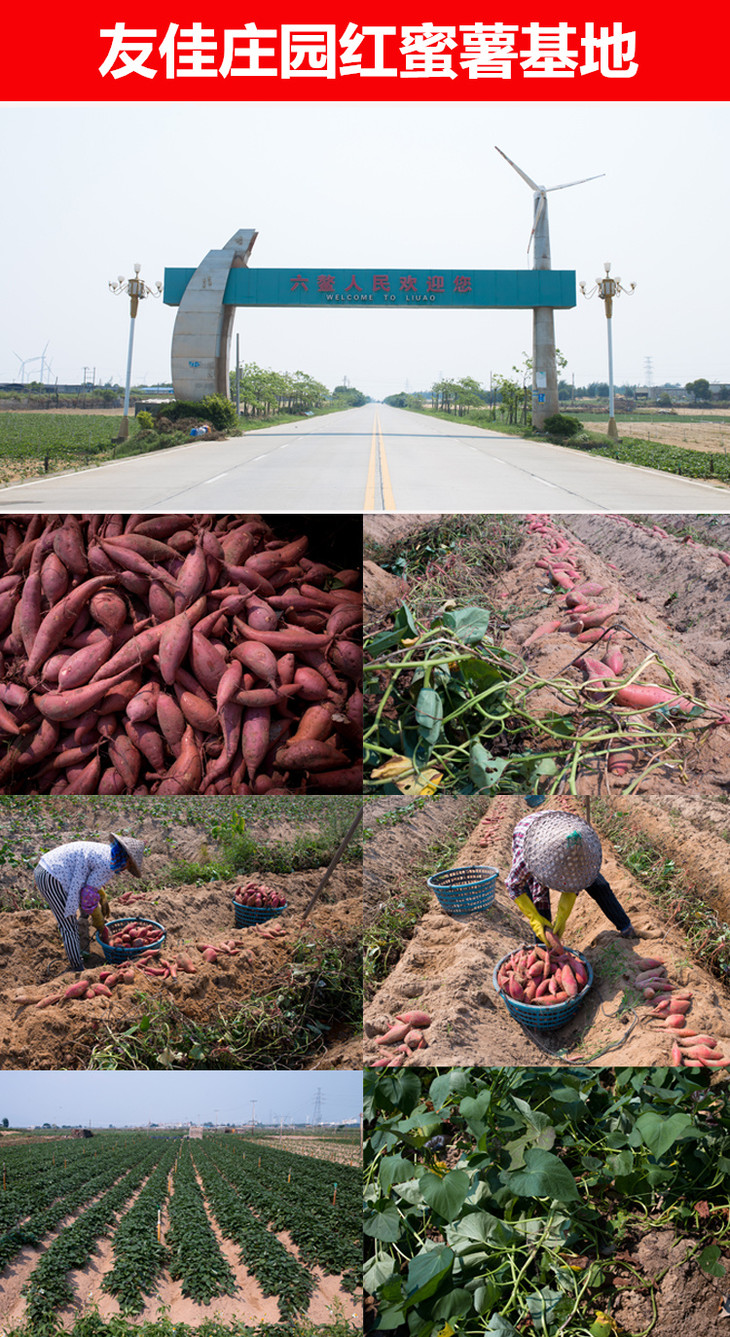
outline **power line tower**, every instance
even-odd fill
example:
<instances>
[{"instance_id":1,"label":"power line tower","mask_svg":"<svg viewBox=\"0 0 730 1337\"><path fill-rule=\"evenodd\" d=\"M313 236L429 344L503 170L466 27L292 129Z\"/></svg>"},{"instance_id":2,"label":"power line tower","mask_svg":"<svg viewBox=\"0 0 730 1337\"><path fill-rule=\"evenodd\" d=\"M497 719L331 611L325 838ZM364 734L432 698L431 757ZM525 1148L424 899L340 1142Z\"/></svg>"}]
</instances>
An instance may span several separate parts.
<instances>
[{"instance_id":1,"label":"power line tower","mask_svg":"<svg viewBox=\"0 0 730 1337\"><path fill-rule=\"evenodd\" d=\"M317 1088L314 1101L313 1120L313 1126L321 1125L322 1121L322 1108L324 1100L323 1094L321 1088Z\"/></svg>"},{"instance_id":2,"label":"power line tower","mask_svg":"<svg viewBox=\"0 0 730 1337\"><path fill-rule=\"evenodd\" d=\"M651 356L646 356L644 360L645 376L645 384L647 388L653 387L653 360Z\"/></svg>"}]
</instances>

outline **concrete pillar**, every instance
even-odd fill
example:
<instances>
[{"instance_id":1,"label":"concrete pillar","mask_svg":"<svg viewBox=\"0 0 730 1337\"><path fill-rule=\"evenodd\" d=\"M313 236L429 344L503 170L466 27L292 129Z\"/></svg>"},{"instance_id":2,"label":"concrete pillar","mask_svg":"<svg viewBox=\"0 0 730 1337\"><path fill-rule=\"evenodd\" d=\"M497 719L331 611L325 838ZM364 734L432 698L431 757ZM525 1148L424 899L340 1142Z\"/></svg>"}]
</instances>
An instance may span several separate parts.
<instances>
[{"instance_id":1,"label":"concrete pillar","mask_svg":"<svg viewBox=\"0 0 730 1337\"><path fill-rule=\"evenodd\" d=\"M533 375L532 398L532 421L535 428L542 429L546 417L559 411L553 308L533 308Z\"/></svg>"},{"instance_id":2,"label":"concrete pillar","mask_svg":"<svg viewBox=\"0 0 730 1337\"><path fill-rule=\"evenodd\" d=\"M559 406L557 380L553 308L533 308L533 355L532 420L533 426L541 430L547 417L557 412ZM545 190L535 192L533 197L534 209L533 229L534 233L533 270L550 270L551 262L547 199Z\"/></svg>"},{"instance_id":3,"label":"concrete pillar","mask_svg":"<svg viewBox=\"0 0 730 1337\"><path fill-rule=\"evenodd\" d=\"M221 250L211 250L205 257L188 284L177 311L173 333L171 357L173 391L177 400L199 401L214 392L229 397L228 373L235 307L224 303L223 299L230 269L246 266L257 235L257 231L240 229Z\"/></svg>"}]
</instances>

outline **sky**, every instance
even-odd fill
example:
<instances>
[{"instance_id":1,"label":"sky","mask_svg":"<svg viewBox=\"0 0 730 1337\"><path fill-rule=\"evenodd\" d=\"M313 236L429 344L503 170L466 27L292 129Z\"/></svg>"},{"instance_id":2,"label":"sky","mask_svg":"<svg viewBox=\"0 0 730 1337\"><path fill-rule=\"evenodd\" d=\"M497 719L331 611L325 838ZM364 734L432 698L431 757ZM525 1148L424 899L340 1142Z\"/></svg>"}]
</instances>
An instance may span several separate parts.
<instances>
[{"instance_id":1,"label":"sky","mask_svg":"<svg viewBox=\"0 0 730 1337\"><path fill-rule=\"evenodd\" d=\"M358 1072L147 1073L135 1072L20 1072L0 1074L0 1120L8 1118L10 1126L33 1126L46 1122L59 1125L132 1126L160 1123L250 1123L253 1110L257 1122L312 1122L318 1089L321 1093L321 1112L323 1121L358 1119L362 1106L362 1074Z\"/></svg>"},{"instance_id":2,"label":"sky","mask_svg":"<svg viewBox=\"0 0 730 1337\"><path fill-rule=\"evenodd\" d=\"M152 287L167 266L193 267L240 228L258 228L251 267L514 268L525 267L532 216L532 191L493 149L497 144L535 180L549 186L604 172L605 177L548 196L553 267L572 269L591 286L606 262L635 293L617 300L613 323L615 383L730 381L730 363L717 256L724 254L730 187L725 161L730 115L728 104L677 103L495 104L486 103L5 105L0 111L6 201L0 226L4 263L0 281L0 380L19 379L21 359L39 358L47 343L53 381L77 383L95 367L97 383L125 380L129 299L112 295L107 283L138 263ZM440 378L468 375L487 385L492 373L509 374L531 345L531 313L497 311L347 310L296 311L261 308L236 313L242 360L280 371L302 369L331 388L345 378L374 399L404 388L424 389ZM601 301L579 297L575 310L556 313L557 345L569 361L563 375L579 384L607 379L606 321ZM142 304L136 326L133 380L145 384L167 383L174 310L151 298ZM26 366L26 380L38 375L38 362Z\"/></svg>"}]
</instances>

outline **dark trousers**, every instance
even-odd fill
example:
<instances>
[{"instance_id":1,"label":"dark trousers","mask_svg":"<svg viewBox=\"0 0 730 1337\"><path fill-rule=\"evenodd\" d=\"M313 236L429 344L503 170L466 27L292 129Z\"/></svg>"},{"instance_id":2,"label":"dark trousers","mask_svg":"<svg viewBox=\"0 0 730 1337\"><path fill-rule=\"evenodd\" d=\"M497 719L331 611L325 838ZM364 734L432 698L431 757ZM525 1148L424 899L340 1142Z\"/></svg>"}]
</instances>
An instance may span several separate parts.
<instances>
[{"instance_id":1,"label":"dark trousers","mask_svg":"<svg viewBox=\"0 0 730 1337\"><path fill-rule=\"evenodd\" d=\"M600 873L593 883L585 889L585 894L590 896L613 925L621 932L630 926L629 918L604 877ZM550 892L546 891L544 899L532 898L538 910L543 916L552 920L552 915L550 903Z\"/></svg>"},{"instance_id":2,"label":"dark trousers","mask_svg":"<svg viewBox=\"0 0 730 1337\"><path fill-rule=\"evenodd\" d=\"M604 877L600 873L593 883L585 889L586 894L590 896L613 925L621 932L630 926L629 918Z\"/></svg>"}]
</instances>

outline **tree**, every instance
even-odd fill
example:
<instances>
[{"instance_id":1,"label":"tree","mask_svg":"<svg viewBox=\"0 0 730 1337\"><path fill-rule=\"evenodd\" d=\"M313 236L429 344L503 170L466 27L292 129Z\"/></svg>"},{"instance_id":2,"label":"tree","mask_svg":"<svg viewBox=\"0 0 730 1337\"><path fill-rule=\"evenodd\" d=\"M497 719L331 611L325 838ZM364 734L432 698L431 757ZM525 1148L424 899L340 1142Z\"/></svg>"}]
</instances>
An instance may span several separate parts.
<instances>
[{"instance_id":1,"label":"tree","mask_svg":"<svg viewBox=\"0 0 730 1337\"><path fill-rule=\"evenodd\" d=\"M350 386L341 385L335 387L332 393L332 400L340 402L349 407L358 407L363 406L369 402L368 398L365 394L354 387Z\"/></svg>"},{"instance_id":2,"label":"tree","mask_svg":"<svg viewBox=\"0 0 730 1337\"><path fill-rule=\"evenodd\" d=\"M501 375L496 374L493 379L501 401L500 411L507 420L508 425L516 425L519 411L524 399L524 387L513 380Z\"/></svg>"},{"instance_id":3,"label":"tree","mask_svg":"<svg viewBox=\"0 0 730 1337\"><path fill-rule=\"evenodd\" d=\"M705 402L711 398L710 389L710 384L708 380L704 378L699 378L694 381L686 384L685 388L693 397L694 403Z\"/></svg>"},{"instance_id":4,"label":"tree","mask_svg":"<svg viewBox=\"0 0 730 1337\"><path fill-rule=\"evenodd\" d=\"M4 1117L2 1121L2 1125L5 1129L9 1127L9 1121L7 1117Z\"/></svg>"}]
</instances>

